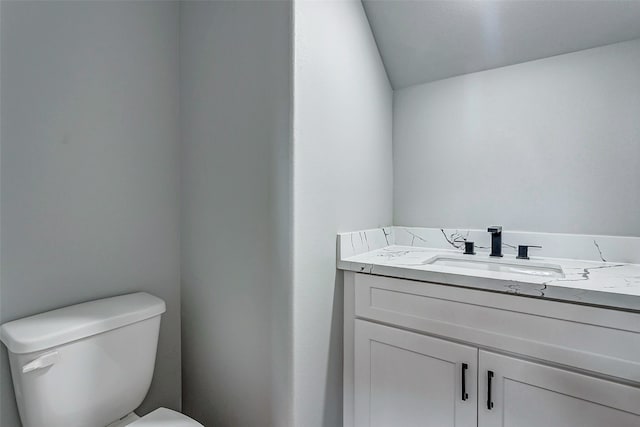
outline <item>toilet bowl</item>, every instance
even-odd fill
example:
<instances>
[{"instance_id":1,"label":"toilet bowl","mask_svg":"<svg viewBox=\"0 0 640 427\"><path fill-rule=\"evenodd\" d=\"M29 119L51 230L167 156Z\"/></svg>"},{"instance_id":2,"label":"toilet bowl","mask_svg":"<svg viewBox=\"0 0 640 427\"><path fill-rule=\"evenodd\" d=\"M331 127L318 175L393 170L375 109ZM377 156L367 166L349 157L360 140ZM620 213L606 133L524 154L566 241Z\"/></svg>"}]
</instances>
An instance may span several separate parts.
<instances>
[{"instance_id":1,"label":"toilet bowl","mask_svg":"<svg viewBox=\"0 0 640 427\"><path fill-rule=\"evenodd\" d=\"M106 427L199 427L203 427L201 424L181 413L165 408L159 408L141 418L133 414L131 414L118 422Z\"/></svg>"},{"instance_id":2,"label":"toilet bowl","mask_svg":"<svg viewBox=\"0 0 640 427\"><path fill-rule=\"evenodd\" d=\"M203 427L200 423L182 414L166 408L160 408L140 418L133 411L142 403L149 389L154 371L161 315L167 310L164 301L152 295L141 292L87 302L5 323L0 328L0 339L8 350L15 395L23 427Z\"/></svg>"}]
</instances>

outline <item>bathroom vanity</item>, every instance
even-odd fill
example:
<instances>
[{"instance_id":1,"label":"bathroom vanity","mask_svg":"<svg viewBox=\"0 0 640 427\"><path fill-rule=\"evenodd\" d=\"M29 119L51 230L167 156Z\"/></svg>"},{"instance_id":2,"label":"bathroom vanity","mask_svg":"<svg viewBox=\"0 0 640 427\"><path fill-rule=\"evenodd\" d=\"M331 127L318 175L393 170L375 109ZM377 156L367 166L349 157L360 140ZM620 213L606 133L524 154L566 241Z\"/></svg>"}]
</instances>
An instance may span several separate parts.
<instances>
[{"instance_id":1,"label":"bathroom vanity","mask_svg":"<svg viewBox=\"0 0 640 427\"><path fill-rule=\"evenodd\" d=\"M463 255L464 242L474 239L483 250L489 238L479 231L468 231L392 227L338 235L338 267L344 271L344 426L565 427L636 427L640 425L640 259L640 239L634 238L517 233L504 233L505 256L497 260L480 251L475 255ZM543 246L542 256L519 261L513 248L518 244Z\"/></svg>"}]
</instances>

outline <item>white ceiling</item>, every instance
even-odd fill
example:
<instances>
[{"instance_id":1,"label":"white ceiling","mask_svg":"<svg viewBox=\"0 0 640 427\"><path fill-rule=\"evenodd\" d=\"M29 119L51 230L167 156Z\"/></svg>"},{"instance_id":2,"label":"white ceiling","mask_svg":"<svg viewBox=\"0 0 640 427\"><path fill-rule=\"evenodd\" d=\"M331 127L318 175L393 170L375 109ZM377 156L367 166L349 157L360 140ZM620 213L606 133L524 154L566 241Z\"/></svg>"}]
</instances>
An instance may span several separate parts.
<instances>
[{"instance_id":1,"label":"white ceiling","mask_svg":"<svg viewBox=\"0 0 640 427\"><path fill-rule=\"evenodd\" d=\"M433 0L412 1L400 0L362 0L391 83L395 89L464 74L633 39L640 38L640 0L621 1L617 0L584 1L568 0L510 0L497 1L477 0L473 1Z\"/></svg>"}]
</instances>

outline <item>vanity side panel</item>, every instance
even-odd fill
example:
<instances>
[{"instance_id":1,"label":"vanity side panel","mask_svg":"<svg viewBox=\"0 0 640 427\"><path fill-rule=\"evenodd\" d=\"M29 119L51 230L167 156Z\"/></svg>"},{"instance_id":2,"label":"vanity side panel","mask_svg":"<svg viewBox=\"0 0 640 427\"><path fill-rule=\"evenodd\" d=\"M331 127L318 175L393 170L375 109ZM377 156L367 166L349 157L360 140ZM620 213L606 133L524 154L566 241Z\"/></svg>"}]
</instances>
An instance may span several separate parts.
<instances>
[{"instance_id":1,"label":"vanity side panel","mask_svg":"<svg viewBox=\"0 0 640 427\"><path fill-rule=\"evenodd\" d=\"M355 320L355 273L348 271L344 271L344 338L343 349L344 353L343 362L343 427L354 427L354 352L355 338L354 334Z\"/></svg>"}]
</instances>

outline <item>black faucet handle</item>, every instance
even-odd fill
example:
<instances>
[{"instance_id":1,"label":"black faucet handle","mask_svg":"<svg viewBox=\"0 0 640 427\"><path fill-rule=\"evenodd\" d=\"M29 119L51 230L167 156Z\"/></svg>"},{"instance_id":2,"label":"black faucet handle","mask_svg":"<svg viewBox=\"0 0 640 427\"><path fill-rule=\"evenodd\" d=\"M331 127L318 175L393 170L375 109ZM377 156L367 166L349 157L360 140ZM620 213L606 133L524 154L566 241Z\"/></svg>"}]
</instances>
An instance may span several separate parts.
<instances>
[{"instance_id":1,"label":"black faucet handle","mask_svg":"<svg viewBox=\"0 0 640 427\"><path fill-rule=\"evenodd\" d=\"M502 231L502 226L491 226L486 230L490 233L494 233L492 234L501 233Z\"/></svg>"},{"instance_id":2,"label":"black faucet handle","mask_svg":"<svg viewBox=\"0 0 640 427\"><path fill-rule=\"evenodd\" d=\"M542 246L534 245L518 245L518 252L517 259L529 259L528 253L528 249L531 248L542 248Z\"/></svg>"},{"instance_id":3,"label":"black faucet handle","mask_svg":"<svg viewBox=\"0 0 640 427\"><path fill-rule=\"evenodd\" d=\"M475 255L476 253L474 249L474 242L472 241L466 241L464 242L465 246L465 250L464 254L471 255Z\"/></svg>"}]
</instances>

